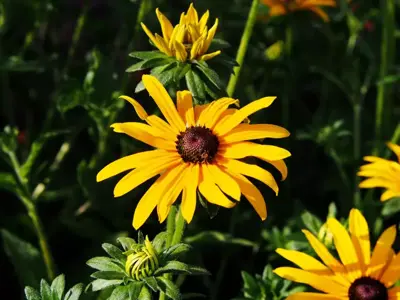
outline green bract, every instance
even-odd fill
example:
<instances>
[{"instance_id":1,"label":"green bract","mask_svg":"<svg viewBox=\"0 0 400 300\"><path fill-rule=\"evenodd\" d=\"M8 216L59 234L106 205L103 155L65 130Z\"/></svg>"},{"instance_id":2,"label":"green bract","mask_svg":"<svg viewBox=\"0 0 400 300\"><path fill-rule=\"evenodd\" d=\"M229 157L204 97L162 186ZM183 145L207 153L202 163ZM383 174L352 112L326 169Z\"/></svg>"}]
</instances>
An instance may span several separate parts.
<instances>
[{"instance_id":1,"label":"green bract","mask_svg":"<svg viewBox=\"0 0 400 300\"><path fill-rule=\"evenodd\" d=\"M191 249L190 246L182 243L176 244L170 247L166 247L167 233L162 231L150 242L148 238L144 238L143 234L139 232L137 241L128 237L121 237L117 239L123 250L111 244L105 243L101 246L107 253L110 257L95 257L87 261L87 265L97 270L99 270L90 275L94 280L87 286L86 290L97 291L112 287L114 288L111 295L108 299L151 299L151 294L155 292L163 292L168 297L172 299L181 299L181 295L178 288L171 279L171 275L177 274L194 275L208 275L208 271L200 267L188 265L178 260L179 256Z\"/></svg>"},{"instance_id":2,"label":"green bract","mask_svg":"<svg viewBox=\"0 0 400 300\"><path fill-rule=\"evenodd\" d=\"M25 293L26 299L31 300L78 300L82 292L83 288L83 284L81 283L77 284L67 291L64 296L65 282L65 278L63 274L61 274L52 281L51 285L48 284L46 280L42 279L40 283L40 292L29 286L25 287Z\"/></svg>"},{"instance_id":3,"label":"green bract","mask_svg":"<svg viewBox=\"0 0 400 300\"><path fill-rule=\"evenodd\" d=\"M212 99L217 99L226 95L225 86L221 81L220 77L214 68L219 69L223 68L227 72L232 73L233 67L237 66L236 61L228 56L221 54L213 58L209 63L202 60L188 60L184 62L180 61L174 57L169 56L159 51L136 51L128 54L140 61L127 68L126 72L133 72L145 70L150 70L150 74L154 76L166 87L178 87L182 88L181 82L184 81L187 88L193 95L196 101L200 104L205 103L208 94ZM229 46L226 42L222 40L214 39L209 49L219 49ZM141 80L136 87L135 92L139 92L144 90L144 86Z\"/></svg>"}]
</instances>

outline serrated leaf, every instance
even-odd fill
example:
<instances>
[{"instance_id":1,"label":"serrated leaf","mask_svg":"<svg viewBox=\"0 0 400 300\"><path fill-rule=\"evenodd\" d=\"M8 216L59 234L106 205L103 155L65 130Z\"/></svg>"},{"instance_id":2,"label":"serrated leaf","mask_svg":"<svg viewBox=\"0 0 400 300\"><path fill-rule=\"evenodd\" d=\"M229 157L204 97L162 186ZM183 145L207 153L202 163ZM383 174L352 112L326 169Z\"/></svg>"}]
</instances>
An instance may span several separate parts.
<instances>
[{"instance_id":1,"label":"serrated leaf","mask_svg":"<svg viewBox=\"0 0 400 300\"><path fill-rule=\"evenodd\" d=\"M174 80L175 72L177 71L177 67L176 66L172 68L171 69L165 70L160 73L152 73L153 76L157 78L160 83L165 87L169 87L167 86L175 81ZM143 91L145 88L143 83L142 81L136 86L135 90L135 94L136 93Z\"/></svg>"},{"instance_id":2,"label":"serrated leaf","mask_svg":"<svg viewBox=\"0 0 400 300\"><path fill-rule=\"evenodd\" d=\"M188 70L185 76L186 82L187 87L194 97L196 102L199 104L201 104L205 103L205 91L204 84L200 77L191 69L189 70Z\"/></svg>"},{"instance_id":3,"label":"serrated leaf","mask_svg":"<svg viewBox=\"0 0 400 300\"><path fill-rule=\"evenodd\" d=\"M117 242L123 247L124 251L126 251L132 248L132 246L137 244L135 240L131 238L127 237L119 237L118 239L117 237Z\"/></svg>"},{"instance_id":4,"label":"serrated leaf","mask_svg":"<svg viewBox=\"0 0 400 300\"><path fill-rule=\"evenodd\" d=\"M119 286L115 288L112 293L108 299L109 300L126 300L130 299L129 296L129 286Z\"/></svg>"},{"instance_id":5,"label":"serrated leaf","mask_svg":"<svg viewBox=\"0 0 400 300\"><path fill-rule=\"evenodd\" d=\"M108 271L96 271L90 275L90 277L98 279L104 279L108 280L115 279L122 279L126 276L124 272Z\"/></svg>"},{"instance_id":6,"label":"serrated leaf","mask_svg":"<svg viewBox=\"0 0 400 300\"><path fill-rule=\"evenodd\" d=\"M46 280L42 279L40 283L40 292L42 300L52 300L52 295L50 286L47 282Z\"/></svg>"},{"instance_id":7,"label":"serrated leaf","mask_svg":"<svg viewBox=\"0 0 400 300\"><path fill-rule=\"evenodd\" d=\"M33 288L29 286L26 286L24 290L27 300L41 300L41 298L39 292Z\"/></svg>"},{"instance_id":8,"label":"serrated leaf","mask_svg":"<svg viewBox=\"0 0 400 300\"><path fill-rule=\"evenodd\" d=\"M61 300L62 298L65 287L65 276L62 274L61 274L55 278L51 284L51 288L53 296L53 298L56 297L56 299L60 299Z\"/></svg>"},{"instance_id":9,"label":"serrated leaf","mask_svg":"<svg viewBox=\"0 0 400 300\"><path fill-rule=\"evenodd\" d=\"M140 294L143 287L143 283L141 282L133 282L129 284L129 299L138 299Z\"/></svg>"},{"instance_id":10,"label":"serrated leaf","mask_svg":"<svg viewBox=\"0 0 400 300\"><path fill-rule=\"evenodd\" d=\"M169 57L165 54L159 51L136 51L129 53L130 58L131 57L137 58L141 60L147 60L155 58L167 58Z\"/></svg>"},{"instance_id":11,"label":"serrated leaf","mask_svg":"<svg viewBox=\"0 0 400 300\"><path fill-rule=\"evenodd\" d=\"M11 173L1 172L0 173L0 189L3 189L13 193L15 193L17 188L17 184L15 180L13 175Z\"/></svg>"},{"instance_id":12,"label":"serrated leaf","mask_svg":"<svg viewBox=\"0 0 400 300\"><path fill-rule=\"evenodd\" d=\"M156 276L158 276L165 273L183 273L190 274L189 267L188 265L182 262L178 261L169 261L162 267L158 268L154 274Z\"/></svg>"},{"instance_id":13,"label":"serrated leaf","mask_svg":"<svg viewBox=\"0 0 400 300\"><path fill-rule=\"evenodd\" d=\"M126 257L121 250L117 247L111 244L107 243L103 243L102 246L103 249L112 257L118 260L118 261L122 261L124 262L126 261Z\"/></svg>"},{"instance_id":14,"label":"serrated leaf","mask_svg":"<svg viewBox=\"0 0 400 300\"><path fill-rule=\"evenodd\" d=\"M211 275L211 273L206 269L198 266L188 265L189 267L189 271L190 275Z\"/></svg>"},{"instance_id":15,"label":"serrated leaf","mask_svg":"<svg viewBox=\"0 0 400 300\"><path fill-rule=\"evenodd\" d=\"M134 72L145 69L143 66L144 65L146 61L142 61L138 62L132 65L125 70L125 72Z\"/></svg>"},{"instance_id":16,"label":"serrated leaf","mask_svg":"<svg viewBox=\"0 0 400 300\"><path fill-rule=\"evenodd\" d=\"M154 292L158 290L158 285L155 277L153 276L149 277L147 277L142 279L146 284L147 286L151 288Z\"/></svg>"},{"instance_id":17,"label":"serrated leaf","mask_svg":"<svg viewBox=\"0 0 400 300\"><path fill-rule=\"evenodd\" d=\"M191 65L189 64L179 64L175 73L175 77L174 80L175 82L179 82L184 76L185 78L186 73L191 69Z\"/></svg>"},{"instance_id":18,"label":"serrated leaf","mask_svg":"<svg viewBox=\"0 0 400 300\"><path fill-rule=\"evenodd\" d=\"M179 300L181 299L181 295L178 288L173 282L168 279L164 277L157 277L156 279L157 281L159 290L163 292L170 298L174 300Z\"/></svg>"},{"instance_id":19,"label":"serrated leaf","mask_svg":"<svg viewBox=\"0 0 400 300\"><path fill-rule=\"evenodd\" d=\"M11 261L15 269L17 275L22 286L39 286L40 278L44 278L46 275L45 268L39 250L31 244L19 238L6 230L1 230L1 233L3 241L5 252Z\"/></svg>"},{"instance_id":20,"label":"serrated leaf","mask_svg":"<svg viewBox=\"0 0 400 300\"><path fill-rule=\"evenodd\" d=\"M140 294L138 298L138 300L152 300L152 297L151 293L147 287L143 286L141 290Z\"/></svg>"},{"instance_id":21,"label":"serrated leaf","mask_svg":"<svg viewBox=\"0 0 400 300\"><path fill-rule=\"evenodd\" d=\"M67 291L65 295L64 300L78 300L83 291L83 284L81 283L75 284L72 288Z\"/></svg>"},{"instance_id":22,"label":"serrated leaf","mask_svg":"<svg viewBox=\"0 0 400 300\"><path fill-rule=\"evenodd\" d=\"M198 62L196 65L196 67L206 78L220 90L223 90L223 86L221 81L217 73L213 70L204 62Z\"/></svg>"},{"instance_id":23,"label":"serrated leaf","mask_svg":"<svg viewBox=\"0 0 400 300\"><path fill-rule=\"evenodd\" d=\"M172 246L162 252L165 258L172 259L176 258L183 254L187 252L192 248L190 245L182 243L180 243Z\"/></svg>"},{"instance_id":24,"label":"serrated leaf","mask_svg":"<svg viewBox=\"0 0 400 300\"><path fill-rule=\"evenodd\" d=\"M162 250L166 242L167 236L168 235L167 232L164 231L157 234L152 241L152 244L157 253L160 253Z\"/></svg>"},{"instance_id":25,"label":"serrated leaf","mask_svg":"<svg viewBox=\"0 0 400 300\"><path fill-rule=\"evenodd\" d=\"M110 259L111 258L105 257L94 257L86 262L87 265L91 267L100 271L112 271L119 272L124 271L124 270Z\"/></svg>"},{"instance_id":26,"label":"serrated leaf","mask_svg":"<svg viewBox=\"0 0 400 300\"><path fill-rule=\"evenodd\" d=\"M123 283L123 280L111 280L97 279L93 281L87 286L86 290L90 290L94 292L97 291L113 286L115 286L119 285Z\"/></svg>"}]
</instances>

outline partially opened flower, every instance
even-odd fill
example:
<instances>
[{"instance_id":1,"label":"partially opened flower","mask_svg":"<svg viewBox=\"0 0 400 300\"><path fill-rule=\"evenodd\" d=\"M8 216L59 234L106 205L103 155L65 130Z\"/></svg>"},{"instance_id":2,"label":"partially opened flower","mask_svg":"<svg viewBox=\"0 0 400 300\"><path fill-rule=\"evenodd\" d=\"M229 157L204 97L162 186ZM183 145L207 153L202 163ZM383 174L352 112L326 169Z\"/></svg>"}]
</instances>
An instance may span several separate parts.
<instances>
[{"instance_id":1,"label":"partially opened flower","mask_svg":"<svg viewBox=\"0 0 400 300\"><path fill-rule=\"evenodd\" d=\"M272 16L285 15L295 11L302 10L306 10L311 11L315 13L319 16L325 21L329 21L329 16L319 7L326 6L334 7L337 5L335 0L260 0L261 2L269 7L269 16L274 17Z\"/></svg>"},{"instance_id":2,"label":"partially opened flower","mask_svg":"<svg viewBox=\"0 0 400 300\"><path fill-rule=\"evenodd\" d=\"M332 255L324 245L310 231L302 230L310 244L322 262L304 253L295 250L277 249L277 253L295 264L301 268L285 267L280 267L274 270L276 274L286 279L309 285L324 293L306 292L296 293L288 297L289 300L394 300L400 299L400 287L392 287L400 278L400 253L395 254L391 247L396 237L396 225L385 230L379 238L371 254L371 248L368 224L359 210L351 209L349 220L349 233L341 223L334 218L329 218L327 224L333 235L334 242L340 261Z\"/></svg>"},{"instance_id":3,"label":"partially opened flower","mask_svg":"<svg viewBox=\"0 0 400 300\"><path fill-rule=\"evenodd\" d=\"M115 132L124 133L155 148L156 149L134 154L122 158L109 164L97 174L97 181L101 181L126 171L131 170L117 184L114 189L114 197L122 196L144 182L155 176L160 175L140 200L134 213L133 226L137 229L143 224L156 206L160 222L164 221L168 214L171 206L182 192L182 202L181 207L183 216L188 223L192 220L196 205L196 194L198 190L208 202L227 208L233 207L243 194L249 201L263 221L267 215L265 202L261 193L245 176L252 177L266 184L278 195L278 186L272 174L258 166L240 161L241 158L252 156L270 163L281 172L283 179L287 177L287 169L283 159L290 156L290 152L279 147L248 142L251 140L265 138L284 138L290 134L287 130L279 126L268 124L248 124L242 123L248 116L263 108L270 106L277 97L267 97L254 101L240 109L227 107L239 101L231 98L222 98L208 104L193 106L191 92L178 90L176 106L161 83L154 76L144 75L142 79L145 87L158 106L166 121L155 115L148 115L144 109L138 102L127 96L120 96L132 104L139 117L147 123L130 122L111 125Z\"/></svg>"},{"instance_id":4,"label":"partially opened flower","mask_svg":"<svg viewBox=\"0 0 400 300\"><path fill-rule=\"evenodd\" d=\"M214 25L208 30L207 23L209 16L209 11L206 11L200 19L197 12L192 3L190 6L186 14L182 12L180 19L179 24L173 26L167 17L160 12L158 8L156 9L156 13L161 26L162 36L157 34L153 35L149 29L141 22L141 26L152 42L158 49L160 51L169 56L176 57L179 61L194 60L208 60L220 54L220 50L211 53L207 53L216 32L218 25L218 19L216 19Z\"/></svg>"},{"instance_id":5,"label":"partially opened flower","mask_svg":"<svg viewBox=\"0 0 400 300\"><path fill-rule=\"evenodd\" d=\"M360 175L358 176L369 177L359 184L359 188L377 188L375 187L385 188L386 190L381 196L380 200L385 201L390 199L394 197L400 197L400 146L392 143L387 143L388 147L397 155L398 161L393 161L373 156L365 156L363 159L369 163L360 167L360 171L356 174Z\"/></svg>"}]
</instances>

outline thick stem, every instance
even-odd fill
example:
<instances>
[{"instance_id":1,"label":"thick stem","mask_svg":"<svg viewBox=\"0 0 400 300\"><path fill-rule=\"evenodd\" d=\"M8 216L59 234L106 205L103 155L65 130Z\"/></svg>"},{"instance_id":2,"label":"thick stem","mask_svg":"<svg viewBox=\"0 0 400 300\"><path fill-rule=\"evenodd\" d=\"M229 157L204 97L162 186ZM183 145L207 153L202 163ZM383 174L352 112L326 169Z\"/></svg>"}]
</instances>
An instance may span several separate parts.
<instances>
[{"instance_id":1,"label":"thick stem","mask_svg":"<svg viewBox=\"0 0 400 300\"><path fill-rule=\"evenodd\" d=\"M393 65L395 50L395 0L382 0L383 21L382 30L381 54L379 78L382 80L388 75L389 67ZM390 99L392 90L392 86L389 84L380 84L378 86L376 106L375 129L375 143L373 152L376 156L379 151L379 146L382 140L382 132L385 124L388 124L392 111L390 107Z\"/></svg>"},{"instance_id":2,"label":"thick stem","mask_svg":"<svg viewBox=\"0 0 400 300\"><path fill-rule=\"evenodd\" d=\"M259 0L253 0L248 16L243 34L240 43L236 58L236 60L239 66L235 67L233 71L234 71L229 80L227 90L227 94L231 97L235 90L238 79L244 60L250 38L252 34L253 28L256 21L258 4L259 4Z\"/></svg>"}]
</instances>

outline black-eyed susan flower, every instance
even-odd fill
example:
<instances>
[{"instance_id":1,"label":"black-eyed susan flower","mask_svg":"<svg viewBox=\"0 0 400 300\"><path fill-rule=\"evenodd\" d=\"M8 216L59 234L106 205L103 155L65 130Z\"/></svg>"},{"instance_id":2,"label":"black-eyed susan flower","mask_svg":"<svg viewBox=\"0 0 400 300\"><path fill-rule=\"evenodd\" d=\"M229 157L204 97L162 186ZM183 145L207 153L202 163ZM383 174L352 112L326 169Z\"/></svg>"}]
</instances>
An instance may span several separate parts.
<instances>
[{"instance_id":1,"label":"black-eyed susan flower","mask_svg":"<svg viewBox=\"0 0 400 300\"><path fill-rule=\"evenodd\" d=\"M210 28L207 27L207 22L209 18L209 11L207 11L199 18L197 11L191 3L186 14L182 13L178 24L173 26L167 17L160 12L158 8L156 10L156 14L161 26L162 36L158 34L153 35L153 33L147 28L145 24L141 23L143 29L157 49L166 55L174 57L180 61L193 60L208 60L220 54L220 50L211 53L207 53L216 32L218 25L218 19L216 19L214 25Z\"/></svg>"},{"instance_id":2,"label":"black-eyed susan flower","mask_svg":"<svg viewBox=\"0 0 400 300\"><path fill-rule=\"evenodd\" d=\"M395 197L400 197L400 146L392 143L387 143L387 146L396 154L398 161L393 161L378 157L372 156L365 156L364 160L370 163L362 166L361 165L358 175L364 177L368 177L368 178L359 183L359 188L374 188L378 187L387 189L381 196L380 200L385 201Z\"/></svg>"},{"instance_id":3,"label":"black-eyed susan flower","mask_svg":"<svg viewBox=\"0 0 400 300\"><path fill-rule=\"evenodd\" d=\"M201 267L189 265L180 261L180 257L191 249L189 245L181 243L170 246L166 246L166 242L167 236L166 232L160 232L151 242L148 237L144 238L140 231L137 240L127 237L121 237L117 239L123 249L108 243L104 243L102 247L109 256L94 257L87 261L87 265L97 270L90 276L95 279L89 284L87 288L93 291L97 291L113 287L112 295L118 294L118 299L152 299L151 294L158 291L166 294L169 298L178 300L182 297L177 286L174 282L164 276L166 274L205 275L209 275L208 271Z\"/></svg>"},{"instance_id":4,"label":"black-eyed susan flower","mask_svg":"<svg viewBox=\"0 0 400 300\"><path fill-rule=\"evenodd\" d=\"M262 194L245 176L252 177L266 184L278 195L278 186L271 173L256 165L245 163L239 159L252 156L270 163L281 172L283 179L287 177L287 168L284 159L290 156L290 152L280 147L249 142L251 140L265 138L283 138L289 136L289 132L281 127L269 124L246 124L242 123L248 116L272 104L276 97L267 97L256 100L240 109L227 107L239 101L231 98L222 98L207 104L193 106L191 93L187 91L177 91L176 106L165 89L157 79L150 75L144 75L142 79L146 89L157 104L166 121L155 115L148 115L142 106L135 100L127 96L120 96L132 104L140 119L144 120L147 124L138 122L118 123L111 125L115 132L124 133L151 146L156 149L130 155L117 160L104 167L97 175L98 182L129 170L128 174L123 177L114 188L114 197L122 196L144 182L155 176L160 175L140 200L136 208L133 219L133 226L137 229L143 224L156 206L160 223L166 219L171 206L182 192L181 210L184 218L189 224L195 211L197 189L208 202L227 208L233 207L243 194L249 201L263 221L267 215L266 205Z\"/></svg>"},{"instance_id":5,"label":"black-eyed susan flower","mask_svg":"<svg viewBox=\"0 0 400 300\"><path fill-rule=\"evenodd\" d=\"M320 8L324 6L333 7L337 5L335 0L260 0L263 4L269 7L269 13L268 13L270 17L282 15L285 15L292 12L300 10L306 10L311 11L315 13L319 16L325 21L329 21L329 16Z\"/></svg>"},{"instance_id":6,"label":"black-eyed susan flower","mask_svg":"<svg viewBox=\"0 0 400 300\"><path fill-rule=\"evenodd\" d=\"M280 267L274 270L276 274L288 280L309 285L315 289L324 293L303 292L290 295L287 299L292 300L394 300L400 299L400 287L392 287L400 278L400 253L395 254L391 247L396 237L396 227L392 226L385 230L378 240L372 252L371 248L368 224L360 211L352 208L349 218L349 233L341 223L334 218L329 218L327 224L333 236L334 242L340 261L332 255L319 239L307 230L302 230L310 244L322 262L304 253L295 250L277 249L277 253L295 264L301 268L285 267Z\"/></svg>"}]
</instances>

